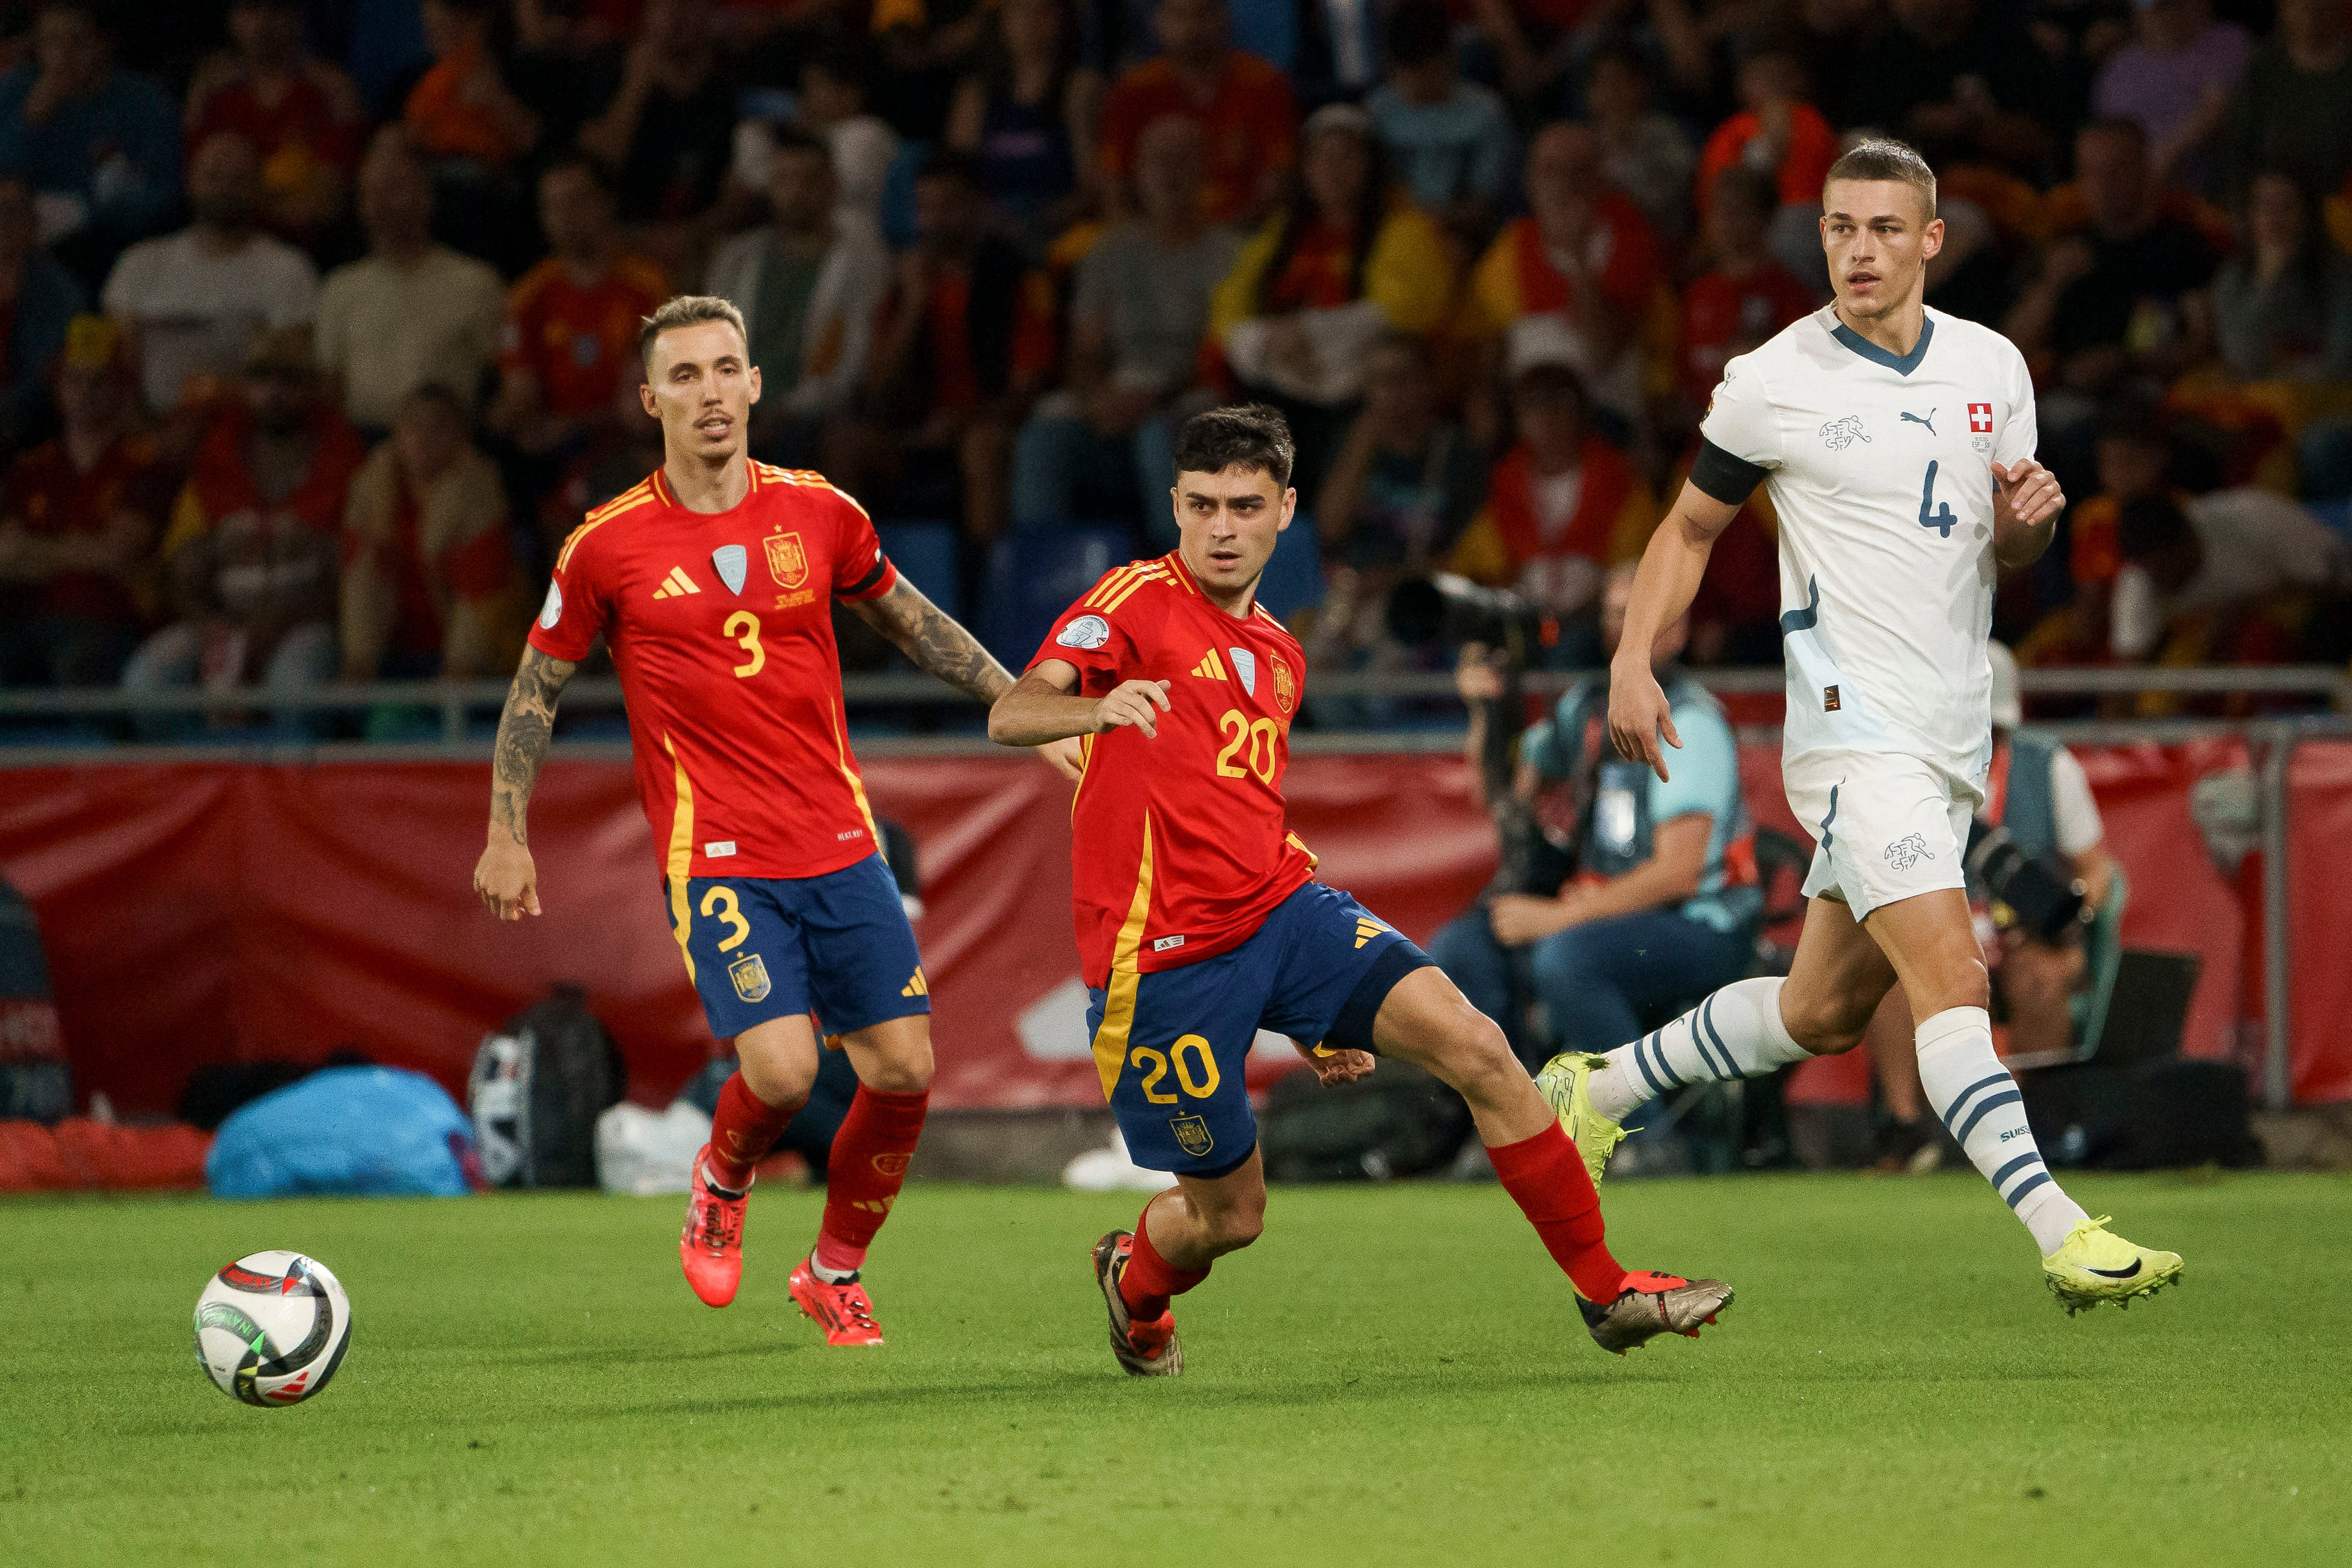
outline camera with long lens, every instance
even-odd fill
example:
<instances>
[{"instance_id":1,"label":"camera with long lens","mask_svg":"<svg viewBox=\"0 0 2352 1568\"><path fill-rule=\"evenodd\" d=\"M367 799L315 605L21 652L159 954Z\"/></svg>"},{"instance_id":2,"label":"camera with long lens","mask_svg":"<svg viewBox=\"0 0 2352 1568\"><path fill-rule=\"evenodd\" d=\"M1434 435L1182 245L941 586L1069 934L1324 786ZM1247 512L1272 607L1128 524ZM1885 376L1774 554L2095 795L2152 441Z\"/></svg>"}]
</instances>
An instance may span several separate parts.
<instances>
[{"instance_id":1,"label":"camera with long lens","mask_svg":"<svg viewBox=\"0 0 2352 1568\"><path fill-rule=\"evenodd\" d=\"M1513 591L1483 587L1457 574L1442 572L1407 580L1391 591L1385 611L1386 628L1396 642L1415 648L1435 643L1453 648L1477 642L1504 651L1515 665L1524 666L1538 650L1557 641L1557 623L1539 604Z\"/></svg>"},{"instance_id":2,"label":"camera with long lens","mask_svg":"<svg viewBox=\"0 0 2352 1568\"><path fill-rule=\"evenodd\" d=\"M2018 845L2005 828L1976 819L1971 821L1964 865L1991 898L1996 924L2019 929L2046 944L2058 945L2090 918L2084 885L2057 862L2031 854Z\"/></svg>"}]
</instances>

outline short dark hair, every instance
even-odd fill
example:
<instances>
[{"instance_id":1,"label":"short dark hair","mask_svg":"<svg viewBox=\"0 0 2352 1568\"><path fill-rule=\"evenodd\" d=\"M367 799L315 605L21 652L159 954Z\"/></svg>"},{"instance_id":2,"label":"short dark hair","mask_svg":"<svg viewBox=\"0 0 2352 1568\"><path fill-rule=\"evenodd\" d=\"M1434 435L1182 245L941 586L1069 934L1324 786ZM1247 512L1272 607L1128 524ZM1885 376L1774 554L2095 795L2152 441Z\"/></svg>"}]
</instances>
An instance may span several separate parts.
<instances>
[{"instance_id":1,"label":"short dark hair","mask_svg":"<svg viewBox=\"0 0 2352 1568\"><path fill-rule=\"evenodd\" d=\"M1190 417L1180 428L1173 450L1176 472L1218 473L1234 465L1267 472L1280 490L1289 486L1296 455L1295 442L1282 413L1265 403L1249 403L1212 409Z\"/></svg>"},{"instance_id":2,"label":"short dark hair","mask_svg":"<svg viewBox=\"0 0 2352 1568\"><path fill-rule=\"evenodd\" d=\"M651 351L660 332L715 321L730 324L748 345L748 329L740 308L731 301L721 297L704 295L680 295L665 301L652 315L641 319L638 343L641 367L649 371Z\"/></svg>"},{"instance_id":3,"label":"short dark hair","mask_svg":"<svg viewBox=\"0 0 2352 1568\"><path fill-rule=\"evenodd\" d=\"M1386 57L1391 65L1411 67L1452 54L1452 18L1441 0L1405 0L1389 14L1383 32Z\"/></svg>"},{"instance_id":4,"label":"short dark hair","mask_svg":"<svg viewBox=\"0 0 2352 1568\"><path fill-rule=\"evenodd\" d=\"M1769 220L1780 205L1777 178L1769 172L1744 165L1734 165L1718 175L1710 198L1714 203L1727 200L1745 204Z\"/></svg>"},{"instance_id":5,"label":"short dark hair","mask_svg":"<svg viewBox=\"0 0 2352 1568\"><path fill-rule=\"evenodd\" d=\"M1937 211L1936 175L1922 155L1909 144L1890 138L1864 140L1842 154L1832 165L1824 180L1824 192L1829 183L1841 181L1907 183L1923 193L1927 217L1933 220Z\"/></svg>"}]
</instances>

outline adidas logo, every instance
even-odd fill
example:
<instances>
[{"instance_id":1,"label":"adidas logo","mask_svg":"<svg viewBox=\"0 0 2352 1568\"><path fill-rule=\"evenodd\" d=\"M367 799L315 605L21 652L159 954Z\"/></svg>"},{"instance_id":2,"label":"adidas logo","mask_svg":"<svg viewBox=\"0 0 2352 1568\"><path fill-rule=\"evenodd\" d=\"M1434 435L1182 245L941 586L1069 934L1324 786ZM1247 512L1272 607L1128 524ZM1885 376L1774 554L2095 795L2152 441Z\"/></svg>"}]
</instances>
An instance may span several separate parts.
<instances>
[{"instance_id":1,"label":"adidas logo","mask_svg":"<svg viewBox=\"0 0 2352 1568\"><path fill-rule=\"evenodd\" d=\"M1373 919L1360 916L1357 923L1355 947L1360 950L1376 936L1391 928Z\"/></svg>"},{"instance_id":2,"label":"adidas logo","mask_svg":"<svg viewBox=\"0 0 2352 1568\"><path fill-rule=\"evenodd\" d=\"M681 568L673 567L660 588L652 596L656 600L698 593L702 591L686 575Z\"/></svg>"},{"instance_id":3,"label":"adidas logo","mask_svg":"<svg viewBox=\"0 0 2352 1568\"><path fill-rule=\"evenodd\" d=\"M1191 671L1193 675L1222 682L1229 678L1223 662L1215 650L1212 649L1206 653L1202 661Z\"/></svg>"},{"instance_id":4,"label":"adidas logo","mask_svg":"<svg viewBox=\"0 0 2352 1568\"><path fill-rule=\"evenodd\" d=\"M922 971L919 967L906 987L902 988L901 996L908 998L925 996L929 994L928 983Z\"/></svg>"}]
</instances>

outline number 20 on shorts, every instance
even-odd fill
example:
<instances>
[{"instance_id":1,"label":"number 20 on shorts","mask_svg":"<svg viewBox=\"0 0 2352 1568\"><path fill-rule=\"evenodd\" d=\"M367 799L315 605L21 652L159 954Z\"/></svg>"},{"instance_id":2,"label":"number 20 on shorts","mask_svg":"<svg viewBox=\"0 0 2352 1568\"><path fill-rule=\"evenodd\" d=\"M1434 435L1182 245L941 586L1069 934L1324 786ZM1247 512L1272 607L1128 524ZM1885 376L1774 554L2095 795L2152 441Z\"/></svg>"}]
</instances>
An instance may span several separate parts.
<instances>
[{"instance_id":1,"label":"number 20 on shorts","mask_svg":"<svg viewBox=\"0 0 2352 1568\"><path fill-rule=\"evenodd\" d=\"M1147 1102L1156 1104L1178 1104L1181 1096L1160 1089L1171 1068L1184 1095L1202 1100L1212 1097L1221 1084L1221 1074L1208 1040L1196 1033L1181 1036L1165 1053L1153 1047L1137 1046L1129 1053L1129 1062L1143 1072L1139 1086Z\"/></svg>"}]
</instances>

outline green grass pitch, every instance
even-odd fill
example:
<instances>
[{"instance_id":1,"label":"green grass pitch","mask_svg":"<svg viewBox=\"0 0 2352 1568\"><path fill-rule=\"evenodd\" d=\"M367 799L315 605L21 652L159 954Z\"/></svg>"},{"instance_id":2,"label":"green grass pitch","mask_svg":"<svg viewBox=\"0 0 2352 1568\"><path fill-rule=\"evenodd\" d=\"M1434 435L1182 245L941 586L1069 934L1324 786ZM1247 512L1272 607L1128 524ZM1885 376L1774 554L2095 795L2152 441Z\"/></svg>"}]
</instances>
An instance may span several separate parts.
<instances>
[{"instance_id":1,"label":"green grass pitch","mask_svg":"<svg viewBox=\"0 0 2352 1568\"><path fill-rule=\"evenodd\" d=\"M21 1201L0 1207L12 1267L0 1287L0 1559L13 1564L392 1563L1285 1564L2000 1564L2060 1562L2294 1564L2352 1562L2352 1179L2311 1176L2080 1177L2075 1193L2133 1237L2187 1255L2185 1285L2132 1309L2067 1319L2043 1291L2028 1240L1979 1181L1782 1177L1613 1184L1607 1191L1615 1249L1628 1264L1722 1273L1740 1292L1720 1328L1615 1360L1590 1344L1560 1280L1498 1188L1421 1186L1276 1190L1265 1238L1180 1304L1190 1371L1180 1382L1128 1380L1110 1361L1086 1250L1138 1207L1130 1197L920 1185L909 1189L867 1268L888 1346L830 1352L788 1302L783 1280L814 1229L819 1195L767 1190L753 1198L743 1295L723 1312L691 1299L674 1258L681 1201L536 1194L449 1202ZM190 1313L211 1269L270 1246L310 1251L338 1271L355 1302L354 1342L334 1385L295 1410L253 1410L215 1392L194 1364Z\"/></svg>"}]
</instances>

